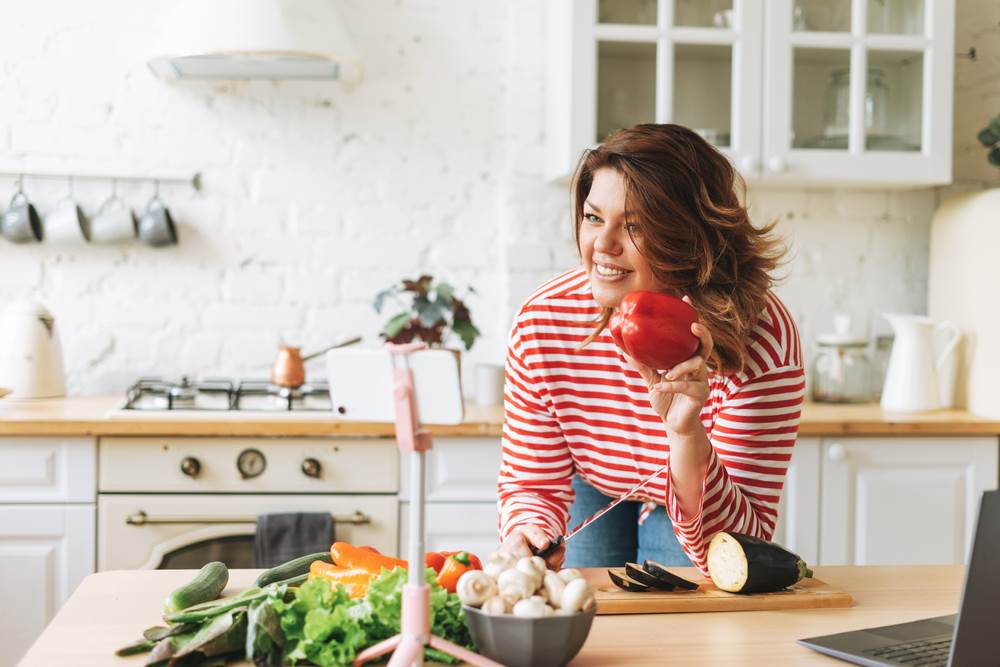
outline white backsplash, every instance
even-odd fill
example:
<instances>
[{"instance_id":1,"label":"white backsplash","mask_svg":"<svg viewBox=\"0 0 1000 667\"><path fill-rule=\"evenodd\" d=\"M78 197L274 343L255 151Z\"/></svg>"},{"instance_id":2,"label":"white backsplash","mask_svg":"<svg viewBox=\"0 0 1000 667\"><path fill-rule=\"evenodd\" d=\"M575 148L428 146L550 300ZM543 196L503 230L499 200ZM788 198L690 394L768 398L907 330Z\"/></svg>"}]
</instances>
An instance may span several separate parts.
<instances>
[{"instance_id":1,"label":"white backsplash","mask_svg":"<svg viewBox=\"0 0 1000 667\"><path fill-rule=\"evenodd\" d=\"M34 0L0 21L0 164L1 168L136 173L203 173L204 191L166 184L161 190L179 223L180 246L174 248L17 246L0 241L0 304L26 296L44 302L59 319L71 393L116 391L138 372L265 375L282 335L310 350L356 332L373 339L383 320L370 306L375 291L402 277L428 272L477 289L469 305L483 336L465 364L500 361L512 311L538 282L575 263L566 186L543 182L544 10L540 2L338 0L336 4L364 59L365 79L351 90L334 84L169 85L154 78L143 64L170 0L96 0L86 3ZM755 221L781 218L779 232L791 242L787 278L778 290L797 315L806 342L831 326L834 311L851 313L861 333L873 333L882 311L922 312L926 305L928 224L935 204L935 191L754 190L750 200ZM44 216L67 190L62 182L27 181L27 189ZM76 182L75 192L91 214L109 193L109 184ZM997 1L959 4L959 31L997 9ZM132 206L141 207L153 193L151 185L120 185L119 190ZM14 194L14 179L0 180L0 199ZM996 83L970 87L979 95L997 91Z\"/></svg>"}]
</instances>

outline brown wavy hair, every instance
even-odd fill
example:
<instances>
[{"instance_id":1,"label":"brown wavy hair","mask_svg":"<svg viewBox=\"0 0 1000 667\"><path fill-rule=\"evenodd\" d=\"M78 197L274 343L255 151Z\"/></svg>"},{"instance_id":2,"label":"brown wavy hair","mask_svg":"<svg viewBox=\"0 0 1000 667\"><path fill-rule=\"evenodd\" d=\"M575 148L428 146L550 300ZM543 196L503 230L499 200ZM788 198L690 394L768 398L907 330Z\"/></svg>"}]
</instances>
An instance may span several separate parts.
<instances>
[{"instance_id":1,"label":"brown wavy hair","mask_svg":"<svg viewBox=\"0 0 1000 667\"><path fill-rule=\"evenodd\" d=\"M737 373L744 369L748 336L765 305L767 294L775 282L771 274L779 266L787 248L771 234L777 220L759 228L751 223L745 203L746 184L724 155L693 131L677 124L642 124L613 132L599 146L583 153L574 175L572 189L575 234L578 250L583 208L597 170L604 168L615 169L625 181L625 209L635 216L640 232L633 242L649 263L653 277L668 291L689 296L716 343L708 364L719 373ZM606 326L614 309L604 308L595 323L597 327L582 344L589 344Z\"/></svg>"}]
</instances>

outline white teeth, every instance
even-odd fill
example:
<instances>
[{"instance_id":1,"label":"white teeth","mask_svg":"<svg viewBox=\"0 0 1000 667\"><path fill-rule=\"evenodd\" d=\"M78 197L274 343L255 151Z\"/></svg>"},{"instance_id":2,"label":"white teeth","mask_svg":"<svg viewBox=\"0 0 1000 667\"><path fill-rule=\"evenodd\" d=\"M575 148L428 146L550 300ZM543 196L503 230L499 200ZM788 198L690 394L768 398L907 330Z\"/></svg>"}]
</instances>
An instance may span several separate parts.
<instances>
[{"instance_id":1,"label":"white teeth","mask_svg":"<svg viewBox=\"0 0 1000 667\"><path fill-rule=\"evenodd\" d=\"M624 275L627 271L620 269L616 269L597 264L596 263L595 269L598 274L602 276L609 277L614 277Z\"/></svg>"}]
</instances>

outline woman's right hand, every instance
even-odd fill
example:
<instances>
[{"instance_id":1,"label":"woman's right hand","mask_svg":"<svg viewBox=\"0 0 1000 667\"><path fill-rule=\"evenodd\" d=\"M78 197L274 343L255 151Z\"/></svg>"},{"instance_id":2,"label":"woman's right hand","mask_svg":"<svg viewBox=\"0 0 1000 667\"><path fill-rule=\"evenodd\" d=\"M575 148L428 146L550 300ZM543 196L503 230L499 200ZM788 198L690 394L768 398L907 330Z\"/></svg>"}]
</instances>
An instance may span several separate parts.
<instances>
[{"instance_id":1,"label":"woman's right hand","mask_svg":"<svg viewBox=\"0 0 1000 667\"><path fill-rule=\"evenodd\" d=\"M502 543L499 550L520 558L534 555L532 547L537 550L542 550L549 546L551 539L541 528L535 525L528 525L515 528ZM565 543L544 558L550 570L560 570L565 560Z\"/></svg>"}]
</instances>

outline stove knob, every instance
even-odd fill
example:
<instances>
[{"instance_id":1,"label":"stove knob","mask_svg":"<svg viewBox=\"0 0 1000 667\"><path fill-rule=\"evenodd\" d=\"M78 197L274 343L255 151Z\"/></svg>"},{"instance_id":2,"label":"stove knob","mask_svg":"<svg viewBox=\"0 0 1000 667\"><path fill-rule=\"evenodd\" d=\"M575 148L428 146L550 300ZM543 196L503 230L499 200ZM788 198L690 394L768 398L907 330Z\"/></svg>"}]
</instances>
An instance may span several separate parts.
<instances>
[{"instance_id":1,"label":"stove knob","mask_svg":"<svg viewBox=\"0 0 1000 667\"><path fill-rule=\"evenodd\" d=\"M251 448L243 451L238 455L237 462L237 468L243 480L257 477L263 473L266 467L266 459L263 453L256 449Z\"/></svg>"},{"instance_id":2,"label":"stove knob","mask_svg":"<svg viewBox=\"0 0 1000 667\"><path fill-rule=\"evenodd\" d=\"M196 478L199 476L201 469L201 465L197 458L191 457L186 457L181 460L180 467L183 474L192 478Z\"/></svg>"},{"instance_id":3,"label":"stove knob","mask_svg":"<svg viewBox=\"0 0 1000 667\"><path fill-rule=\"evenodd\" d=\"M320 477L322 468L321 464L316 458L305 458L301 465L301 470L306 476L318 479Z\"/></svg>"}]
</instances>

